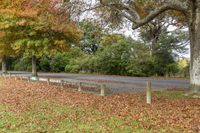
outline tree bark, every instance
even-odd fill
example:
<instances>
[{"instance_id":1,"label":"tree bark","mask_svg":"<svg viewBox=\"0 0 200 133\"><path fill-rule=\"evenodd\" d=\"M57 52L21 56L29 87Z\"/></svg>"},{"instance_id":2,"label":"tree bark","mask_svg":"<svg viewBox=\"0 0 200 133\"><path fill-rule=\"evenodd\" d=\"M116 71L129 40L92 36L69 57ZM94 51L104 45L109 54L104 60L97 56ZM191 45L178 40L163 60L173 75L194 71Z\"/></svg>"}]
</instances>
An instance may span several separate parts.
<instances>
[{"instance_id":1,"label":"tree bark","mask_svg":"<svg viewBox=\"0 0 200 133\"><path fill-rule=\"evenodd\" d=\"M37 71L37 65L36 64L37 60L36 56L32 56L32 77L37 77L38 76Z\"/></svg>"},{"instance_id":2,"label":"tree bark","mask_svg":"<svg viewBox=\"0 0 200 133\"><path fill-rule=\"evenodd\" d=\"M3 56L2 59L2 74L6 74L7 73L6 60L6 56Z\"/></svg>"},{"instance_id":3,"label":"tree bark","mask_svg":"<svg viewBox=\"0 0 200 133\"><path fill-rule=\"evenodd\" d=\"M200 94L200 7L197 6L196 9L192 10L194 11L193 13L192 20L189 26L190 38L191 43L190 45L191 53L190 70L190 83L191 87L190 87L192 92Z\"/></svg>"}]
</instances>

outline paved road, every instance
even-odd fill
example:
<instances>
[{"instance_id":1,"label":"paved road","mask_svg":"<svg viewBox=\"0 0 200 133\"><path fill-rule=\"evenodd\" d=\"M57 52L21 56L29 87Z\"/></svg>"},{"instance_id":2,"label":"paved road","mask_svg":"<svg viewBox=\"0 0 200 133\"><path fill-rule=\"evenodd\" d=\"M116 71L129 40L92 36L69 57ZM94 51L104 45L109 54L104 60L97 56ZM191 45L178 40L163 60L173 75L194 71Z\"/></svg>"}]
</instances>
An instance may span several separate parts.
<instances>
[{"instance_id":1,"label":"paved road","mask_svg":"<svg viewBox=\"0 0 200 133\"><path fill-rule=\"evenodd\" d=\"M118 76L97 75L79 74L74 74L56 73L39 73L38 72L39 76L45 77L56 78L54 79L59 78L63 80L65 80L69 79L82 81L87 82L97 82L103 84L104 84L109 87L112 88L112 93L125 92L139 91L143 91L145 90L146 82L151 81L152 83L152 88L155 89L159 89L157 90L164 89L177 88L177 89L181 88L182 89L187 89L189 86L189 81L187 80L165 80L161 79L145 78L134 77ZM31 73L29 72L11 72L11 74L28 76L29 75L30 77Z\"/></svg>"}]
</instances>

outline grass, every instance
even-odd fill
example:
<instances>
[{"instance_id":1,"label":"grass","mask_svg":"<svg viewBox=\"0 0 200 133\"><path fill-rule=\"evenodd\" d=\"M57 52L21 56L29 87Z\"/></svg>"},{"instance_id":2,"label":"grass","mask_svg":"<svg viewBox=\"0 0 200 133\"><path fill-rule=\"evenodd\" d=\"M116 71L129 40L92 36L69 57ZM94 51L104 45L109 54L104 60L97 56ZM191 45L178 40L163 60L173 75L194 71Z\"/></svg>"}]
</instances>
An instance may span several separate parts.
<instances>
[{"instance_id":1,"label":"grass","mask_svg":"<svg viewBox=\"0 0 200 133\"><path fill-rule=\"evenodd\" d=\"M138 133L143 132L147 133L156 132L167 132L168 130L178 132L179 130L168 127L167 129L160 128L155 131L146 129L141 127L141 123L130 118L121 119L121 118L113 116L106 117L102 114L97 111L90 109L84 109L79 107L75 107L64 105L59 105L54 103L46 102L42 102L40 103L36 103L32 105L29 111L21 113L17 113L11 112L6 106L0 105L0 132L5 133L17 133L26 132L30 133L41 132L48 132L63 133L67 132L71 133L78 132L103 132L122 133L120 132L127 133L131 133L129 132ZM148 118L142 120L144 121L148 122Z\"/></svg>"},{"instance_id":2,"label":"grass","mask_svg":"<svg viewBox=\"0 0 200 133\"><path fill-rule=\"evenodd\" d=\"M114 116L106 117L102 114L97 111L88 109L86 110L82 108L78 107L72 107L64 105L53 104L49 102L44 102L35 104L31 108L31 110L27 112L19 113L10 112L9 109L4 106L0 105L0 132L5 133L17 133L26 132L30 133L41 132L49 132L62 133L69 132L67 133L82 132L87 132L85 133L94 132L102 132L119 133L123 132L124 133L131 133L129 132L138 133L143 132L147 133L156 132L161 132L159 133L170 131L178 132L180 130L168 127L167 129L160 128L155 131L146 129L140 127L140 122L134 120L130 118L122 119Z\"/></svg>"},{"instance_id":3,"label":"grass","mask_svg":"<svg viewBox=\"0 0 200 133\"><path fill-rule=\"evenodd\" d=\"M72 107L64 105L53 104L49 102L38 103L34 104L28 112L19 113L15 113L9 112L5 106L0 105L0 132L14 132L18 133L23 132L55 132L59 133L70 132L109 132L118 133L122 132L126 133L131 132L151 132L144 129L139 129L135 130L134 127L139 126L139 123L135 121L130 119L124 120L113 116L109 117L105 117L100 113L94 110L89 109L85 110L82 108L76 107Z\"/></svg>"},{"instance_id":4,"label":"grass","mask_svg":"<svg viewBox=\"0 0 200 133\"><path fill-rule=\"evenodd\" d=\"M155 91L152 93L160 98L173 99L180 99L191 98L193 97L187 97L185 96L185 92L183 91Z\"/></svg>"},{"instance_id":5,"label":"grass","mask_svg":"<svg viewBox=\"0 0 200 133\"><path fill-rule=\"evenodd\" d=\"M74 92L74 91L62 89L56 86L46 86L46 84L38 83L32 83L32 84L22 81L2 80L0 87L0 132L4 133L17 133L26 132L30 133L41 132L54 132L59 133L72 132L83 132L90 133L88 132L130 133L137 133L143 132L147 133L156 132L162 133L163 132L178 132L197 131L199 126L198 111L199 113L199 99L185 99L184 92L180 91L158 91L152 92L153 97L152 101L152 105L147 105L145 102L145 93L131 94L127 94L113 95L102 97L96 95ZM186 121L194 121L196 124L191 124Z\"/></svg>"},{"instance_id":6,"label":"grass","mask_svg":"<svg viewBox=\"0 0 200 133\"><path fill-rule=\"evenodd\" d=\"M170 131L178 132L180 130L168 127L167 129L148 130L148 129L141 128L140 122L136 121L128 117L124 119L117 117L111 116L107 117L97 111L90 109L84 109L79 107L75 107L63 105L54 104L49 102L42 102L33 104L29 111L21 113L16 113L8 111L10 110L5 106L0 105L0 132L5 133L17 133L26 132L30 133L41 132L49 132L62 133L69 132L67 133L82 132L87 132L85 133L94 132L100 132L119 133L123 132L124 133L131 133L129 132L138 133L143 132L147 133L156 132L161 132L159 133ZM145 120L148 122L148 119Z\"/></svg>"}]
</instances>

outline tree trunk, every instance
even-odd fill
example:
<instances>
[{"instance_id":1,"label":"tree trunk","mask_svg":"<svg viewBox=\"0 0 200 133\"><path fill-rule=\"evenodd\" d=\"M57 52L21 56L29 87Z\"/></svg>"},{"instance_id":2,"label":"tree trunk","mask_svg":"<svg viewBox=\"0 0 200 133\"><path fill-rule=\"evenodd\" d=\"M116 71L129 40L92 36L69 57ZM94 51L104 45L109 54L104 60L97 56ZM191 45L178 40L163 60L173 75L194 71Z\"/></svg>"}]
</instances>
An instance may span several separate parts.
<instances>
[{"instance_id":1,"label":"tree trunk","mask_svg":"<svg viewBox=\"0 0 200 133\"><path fill-rule=\"evenodd\" d=\"M190 82L192 93L199 93L200 95L200 7L198 7L194 10L193 15L193 17L191 22L189 26L190 36L191 46L190 44L191 49L191 53L190 66Z\"/></svg>"},{"instance_id":2,"label":"tree trunk","mask_svg":"<svg viewBox=\"0 0 200 133\"><path fill-rule=\"evenodd\" d=\"M6 56L3 56L2 59L2 74L6 74L7 73L6 60Z\"/></svg>"},{"instance_id":3,"label":"tree trunk","mask_svg":"<svg viewBox=\"0 0 200 133\"><path fill-rule=\"evenodd\" d=\"M32 56L32 77L37 77L38 76L37 71L37 65L36 64L37 60L36 56Z\"/></svg>"}]
</instances>

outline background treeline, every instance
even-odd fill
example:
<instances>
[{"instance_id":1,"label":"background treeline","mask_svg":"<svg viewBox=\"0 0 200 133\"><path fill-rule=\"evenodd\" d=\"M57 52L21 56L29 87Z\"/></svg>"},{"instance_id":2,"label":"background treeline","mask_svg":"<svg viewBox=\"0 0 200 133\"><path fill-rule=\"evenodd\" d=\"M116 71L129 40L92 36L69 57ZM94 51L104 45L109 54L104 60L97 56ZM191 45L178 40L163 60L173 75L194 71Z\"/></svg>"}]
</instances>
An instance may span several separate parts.
<instances>
[{"instance_id":1,"label":"background treeline","mask_svg":"<svg viewBox=\"0 0 200 133\"><path fill-rule=\"evenodd\" d=\"M50 55L48 54L43 54L37 61L37 70L45 72L57 72L80 73L88 73L109 74L118 75L141 76L168 76L189 77L189 60L179 57L178 54L187 52L187 50L184 45L180 45L186 38L185 32L181 31L177 31L173 33L169 34L165 32L159 34L159 38L153 43L149 40L148 36L149 32L144 30L140 31L139 39L135 40L130 37L126 37L120 34L109 33L106 29L101 28L98 24L92 21L84 20L78 24L82 32L82 36L80 42L77 44L73 44L71 48L63 52L57 51ZM30 56L22 55L17 57L7 59L8 68L11 70L22 71L31 71L32 67L31 60Z\"/></svg>"}]
</instances>

